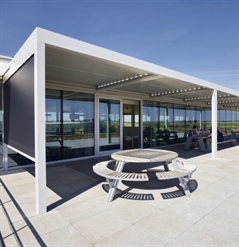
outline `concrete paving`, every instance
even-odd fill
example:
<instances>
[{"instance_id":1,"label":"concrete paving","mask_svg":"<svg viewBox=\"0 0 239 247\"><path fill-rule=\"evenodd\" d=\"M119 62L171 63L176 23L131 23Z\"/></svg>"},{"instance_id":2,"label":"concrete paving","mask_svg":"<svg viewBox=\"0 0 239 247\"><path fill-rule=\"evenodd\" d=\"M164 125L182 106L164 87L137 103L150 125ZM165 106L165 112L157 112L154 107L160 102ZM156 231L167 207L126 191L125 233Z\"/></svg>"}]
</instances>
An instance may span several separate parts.
<instances>
[{"instance_id":1,"label":"concrete paving","mask_svg":"<svg viewBox=\"0 0 239 247\"><path fill-rule=\"evenodd\" d=\"M152 175L149 182L129 182L119 183L119 192L114 200L110 203L106 201L107 189L108 187L104 179L93 173L92 166L99 161L110 159L110 157L94 158L47 166L47 194L48 212L43 215L37 215L35 211L35 184L34 169L23 169L1 173L1 233L5 246L9 247L16 246L78 246L82 247L91 246L100 247L107 246L114 247L128 246L160 247L209 246L239 246L239 146L222 149L218 151L218 157L215 161L211 159L211 154L193 150L184 150L182 145L169 147L170 149L178 152L180 157L186 158L197 165L197 170L193 175L189 183L189 187L191 191L191 197L185 197L176 179L165 182L160 182ZM128 166L128 169L134 169L134 164Z\"/></svg>"}]
</instances>

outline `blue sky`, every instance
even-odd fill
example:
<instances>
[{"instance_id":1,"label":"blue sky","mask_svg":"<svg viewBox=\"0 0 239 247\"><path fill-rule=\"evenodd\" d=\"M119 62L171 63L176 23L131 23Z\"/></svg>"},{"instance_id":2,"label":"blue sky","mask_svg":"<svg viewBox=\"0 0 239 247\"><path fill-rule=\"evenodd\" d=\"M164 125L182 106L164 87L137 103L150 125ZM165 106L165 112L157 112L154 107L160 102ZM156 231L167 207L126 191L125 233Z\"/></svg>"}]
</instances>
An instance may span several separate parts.
<instances>
[{"instance_id":1,"label":"blue sky","mask_svg":"<svg viewBox=\"0 0 239 247\"><path fill-rule=\"evenodd\" d=\"M37 26L128 55L175 70L195 76L235 90L239 91L239 0L187 0L182 1L176 0L155 1L145 0L137 1L129 0L93 1L67 0L63 1L55 0L30 0L22 1L0 0L0 55L13 56L31 33Z\"/></svg>"}]
</instances>

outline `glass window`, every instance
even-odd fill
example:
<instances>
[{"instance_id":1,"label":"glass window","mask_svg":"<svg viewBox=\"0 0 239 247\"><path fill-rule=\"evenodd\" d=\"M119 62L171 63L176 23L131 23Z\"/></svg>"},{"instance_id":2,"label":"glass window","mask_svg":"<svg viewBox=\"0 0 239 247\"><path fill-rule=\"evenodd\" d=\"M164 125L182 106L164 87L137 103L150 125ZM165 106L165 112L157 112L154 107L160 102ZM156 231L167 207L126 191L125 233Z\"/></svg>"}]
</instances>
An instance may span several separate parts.
<instances>
[{"instance_id":1,"label":"glass window","mask_svg":"<svg viewBox=\"0 0 239 247\"><path fill-rule=\"evenodd\" d=\"M196 106L195 109L195 117L196 123L199 127L200 125L200 128L203 128L202 117L203 108L201 107Z\"/></svg>"},{"instance_id":2,"label":"glass window","mask_svg":"<svg viewBox=\"0 0 239 247\"><path fill-rule=\"evenodd\" d=\"M232 111L230 110L225 110L226 118L225 127L228 131L229 130L232 128Z\"/></svg>"},{"instance_id":3,"label":"glass window","mask_svg":"<svg viewBox=\"0 0 239 247\"><path fill-rule=\"evenodd\" d=\"M185 127L186 125L186 116L185 105L181 105L175 104L174 107L174 130L177 138L181 141L186 141L186 137L187 133L185 133L186 129Z\"/></svg>"},{"instance_id":4,"label":"glass window","mask_svg":"<svg viewBox=\"0 0 239 247\"><path fill-rule=\"evenodd\" d=\"M159 125L159 117L160 113L159 102L149 101L144 101L143 104L143 146L144 148L158 146L158 138L157 138L160 126Z\"/></svg>"},{"instance_id":5,"label":"glass window","mask_svg":"<svg viewBox=\"0 0 239 247\"><path fill-rule=\"evenodd\" d=\"M46 89L46 151L47 161L80 157L91 155L94 155L94 95L76 92L55 90Z\"/></svg>"},{"instance_id":6,"label":"glass window","mask_svg":"<svg viewBox=\"0 0 239 247\"><path fill-rule=\"evenodd\" d=\"M206 125L210 131L211 129L211 108L204 108L204 111L202 113L202 119L203 125Z\"/></svg>"},{"instance_id":7,"label":"glass window","mask_svg":"<svg viewBox=\"0 0 239 247\"><path fill-rule=\"evenodd\" d=\"M239 111L236 111L236 127L235 131L239 131Z\"/></svg>"},{"instance_id":8,"label":"glass window","mask_svg":"<svg viewBox=\"0 0 239 247\"><path fill-rule=\"evenodd\" d=\"M232 121L231 128L233 131L237 131L237 123L238 125L237 120L237 112L236 111L232 111Z\"/></svg>"},{"instance_id":9,"label":"glass window","mask_svg":"<svg viewBox=\"0 0 239 247\"><path fill-rule=\"evenodd\" d=\"M187 130L191 130L193 126L193 125L197 125L198 124L196 119L195 112L195 107L193 106L186 106L186 128Z\"/></svg>"},{"instance_id":10,"label":"glass window","mask_svg":"<svg viewBox=\"0 0 239 247\"><path fill-rule=\"evenodd\" d=\"M226 111L224 110L218 110L217 113L217 119L218 117L217 122L218 120L217 124L219 128L220 126L221 131L225 133L226 131L226 120L225 122L226 118Z\"/></svg>"},{"instance_id":11,"label":"glass window","mask_svg":"<svg viewBox=\"0 0 239 247\"><path fill-rule=\"evenodd\" d=\"M62 158L62 152L61 148L60 141L62 137L62 117L61 119L62 112L61 91L57 90L53 90L47 89L46 92L46 111L45 115L46 127L46 160L48 161L60 159Z\"/></svg>"},{"instance_id":12,"label":"glass window","mask_svg":"<svg viewBox=\"0 0 239 247\"><path fill-rule=\"evenodd\" d=\"M170 103L160 103L160 118L159 116L160 124L160 128L158 138L158 144L161 145L165 145L174 143L178 142L178 138L177 134L174 130L174 105Z\"/></svg>"},{"instance_id":13,"label":"glass window","mask_svg":"<svg viewBox=\"0 0 239 247\"><path fill-rule=\"evenodd\" d=\"M136 148L140 147L139 128L139 101L131 100L123 100L123 147L124 151L126 149Z\"/></svg>"},{"instance_id":14,"label":"glass window","mask_svg":"<svg viewBox=\"0 0 239 247\"><path fill-rule=\"evenodd\" d=\"M63 133L60 144L63 150L63 159L69 158L80 157L85 156L94 155L94 141L95 137L94 122L94 94L89 94L77 92L73 92L63 91Z\"/></svg>"},{"instance_id":15,"label":"glass window","mask_svg":"<svg viewBox=\"0 0 239 247\"><path fill-rule=\"evenodd\" d=\"M120 101L118 100L106 99L100 99L99 102L99 139L100 151L105 151L109 150L120 149Z\"/></svg>"},{"instance_id":16,"label":"glass window","mask_svg":"<svg viewBox=\"0 0 239 247\"><path fill-rule=\"evenodd\" d=\"M139 105L138 101L135 101L135 104L123 104L123 127L139 127Z\"/></svg>"},{"instance_id":17,"label":"glass window","mask_svg":"<svg viewBox=\"0 0 239 247\"><path fill-rule=\"evenodd\" d=\"M143 140L144 140L143 147L151 147L170 144L178 142L178 138L177 134L174 129L174 111L173 104L167 103L163 103L151 101L143 101Z\"/></svg>"}]
</instances>

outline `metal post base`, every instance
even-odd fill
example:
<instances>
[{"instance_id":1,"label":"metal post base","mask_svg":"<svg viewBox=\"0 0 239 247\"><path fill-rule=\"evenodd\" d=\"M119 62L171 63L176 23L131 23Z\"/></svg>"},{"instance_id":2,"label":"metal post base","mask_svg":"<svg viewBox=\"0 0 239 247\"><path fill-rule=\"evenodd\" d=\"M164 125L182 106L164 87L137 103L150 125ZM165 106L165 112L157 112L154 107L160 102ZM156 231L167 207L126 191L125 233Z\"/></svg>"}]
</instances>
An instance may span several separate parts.
<instances>
[{"instance_id":1,"label":"metal post base","mask_svg":"<svg viewBox=\"0 0 239 247\"><path fill-rule=\"evenodd\" d=\"M191 195L190 191L187 185L188 181L189 181L189 177L181 177L183 178L179 178L180 184L180 185L184 191L185 195L188 197L192 196Z\"/></svg>"}]
</instances>

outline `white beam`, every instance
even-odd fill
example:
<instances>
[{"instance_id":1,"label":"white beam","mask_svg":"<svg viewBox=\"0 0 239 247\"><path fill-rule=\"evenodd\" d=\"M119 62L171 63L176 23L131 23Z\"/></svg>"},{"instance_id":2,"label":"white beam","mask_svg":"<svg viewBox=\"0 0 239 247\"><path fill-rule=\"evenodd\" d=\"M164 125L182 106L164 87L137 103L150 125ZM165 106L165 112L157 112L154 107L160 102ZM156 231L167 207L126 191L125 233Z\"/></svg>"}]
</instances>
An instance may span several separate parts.
<instances>
[{"instance_id":1,"label":"white beam","mask_svg":"<svg viewBox=\"0 0 239 247\"><path fill-rule=\"evenodd\" d=\"M46 213L46 161L45 138L45 44L37 41L36 43L34 61L34 99L35 109L34 107L35 113L35 173L36 207L36 213L41 214Z\"/></svg>"},{"instance_id":2,"label":"white beam","mask_svg":"<svg viewBox=\"0 0 239 247\"><path fill-rule=\"evenodd\" d=\"M217 90L215 89L213 90L212 91L212 95L211 104L212 106L211 111L212 129L211 131L212 135L212 141L211 145L212 153L212 159L216 159L217 157Z\"/></svg>"}]
</instances>

